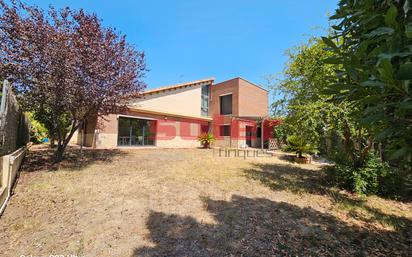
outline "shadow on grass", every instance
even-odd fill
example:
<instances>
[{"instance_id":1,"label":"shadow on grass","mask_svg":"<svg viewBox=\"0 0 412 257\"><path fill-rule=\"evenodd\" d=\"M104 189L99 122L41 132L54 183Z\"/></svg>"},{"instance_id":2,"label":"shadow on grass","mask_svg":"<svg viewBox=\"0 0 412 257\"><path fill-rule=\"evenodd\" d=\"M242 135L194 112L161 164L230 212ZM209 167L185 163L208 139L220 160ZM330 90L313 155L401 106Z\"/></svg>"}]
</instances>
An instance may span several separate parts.
<instances>
[{"instance_id":1,"label":"shadow on grass","mask_svg":"<svg viewBox=\"0 0 412 257\"><path fill-rule=\"evenodd\" d=\"M296 156L296 155L288 153L284 153L280 155L277 157L281 160L286 161L291 163L295 163L294 157Z\"/></svg>"},{"instance_id":2,"label":"shadow on grass","mask_svg":"<svg viewBox=\"0 0 412 257\"><path fill-rule=\"evenodd\" d=\"M67 147L64 157L63 161L58 164L53 164L53 156L56 150L51 148L47 148L39 149L31 149L28 153L22 166L22 170L28 172L32 172L44 170L50 170L63 169L76 170L85 168L90 165L95 163L102 162L111 162L116 156L123 155L127 155L127 152L124 152L117 149L112 149L108 150L104 149L85 149L81 152L79 148L75 147Z\"/></svg>"},{"instance_id":3,"label":"shadow on grass","mask_svg":"<svg viewBox=\"0 0 412 257\"><path fill-rule=\"evenodd\" d=\"M264 185L275 191L290 191L296 193L305 193L320 194L322 195L327 193L329 188L327 184L325 173L318 170L312 170L290 165L276 164L268 164L254 163L252 168L244 170L244 174L247 178L259 181Z\"/></svg>"},{"instance_id":4,"label":"shadow on grass","mask_svg":"<svg viewBox=\"0 0 412 257\"><path fill-rule=\"evenodd\" d=\"M252 168L243 171L245 176L249 179L256 180L274 191L287 191L299 194L306 193L314 195L320 195L328 197L332 202L336 206L347 211L349 215L358 220L361 220L368 223L377 222L391 226L398 230L412 229L410 221L406 218L393 215L389 215L384 213L378 209L368 206L365 198L356 195L341 191L334 187L327 181L327 177L324 170L312 170L290 165L274 164L262 164L256 163Z\"/></svg>"},{"instance_id":5,"label":"shadow on grass","mask_svg":"<svg viewBox=\"0 0 412 257\"><path fill-rule=\"evenodd\" d=\"M369 230L354 226L350 226L330 215L315 210L311 208L303 208L283 202L276 202L261 198L250 198L234 195L230 201L218 201L208 198L203 200L207 210L215 218L216 224L208 224L202 223L189 216L180 216L157 212L151 212L147 221L147 227L150 232L149 237L155 246L135 249L134 256L379 256L408 256L410 249L408 238L411 235L404 231L387 231Z\"/></svg>"}]
</instances>

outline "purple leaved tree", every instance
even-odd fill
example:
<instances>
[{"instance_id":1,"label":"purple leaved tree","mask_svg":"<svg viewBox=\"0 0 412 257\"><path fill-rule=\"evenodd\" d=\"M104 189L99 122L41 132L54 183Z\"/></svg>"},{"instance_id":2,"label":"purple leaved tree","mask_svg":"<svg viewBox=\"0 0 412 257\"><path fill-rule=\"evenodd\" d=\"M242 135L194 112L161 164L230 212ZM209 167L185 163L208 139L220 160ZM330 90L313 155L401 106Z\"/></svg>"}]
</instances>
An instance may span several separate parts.
<instances>
[{"instance_id":1,"label":"purple leaved tree","mask_svg":"<svg viewBox=\"0 0 412 257\"><path fill-rule=\"evenodd\" d=\"M35 117L47 127L51 135L55 135L57 142L57 148L55 154L55 162L60 162L67 146L74 133L86 120L111 113L125 106L128 99L138 96L145 88L143 80L146 70L144 53L136 50L126 42L126 38L110 28L103 27L100 20L93 14L89 14L81 10L72 10L68 8L57 10L51 7L46 13L40 8L23 4L19 1L12 1L9 5L0 0L0 77L8 79L12 81L19 100L25 110L33 112Z\"/></svg>"}]
</instances>

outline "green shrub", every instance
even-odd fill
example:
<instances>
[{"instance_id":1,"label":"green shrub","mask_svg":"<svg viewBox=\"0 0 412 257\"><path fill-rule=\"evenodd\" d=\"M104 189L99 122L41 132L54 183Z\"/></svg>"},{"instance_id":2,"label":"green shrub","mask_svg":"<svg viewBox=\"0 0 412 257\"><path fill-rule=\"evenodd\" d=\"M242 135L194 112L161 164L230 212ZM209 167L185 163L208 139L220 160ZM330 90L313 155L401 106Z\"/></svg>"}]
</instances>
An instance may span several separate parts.
<instances>
[{"instance_id":1,"label":"green shrub","mask_svg":"<svg viewBox=\"0 0 412 257\"><path fill-rule=\"evenodd\" d=\"M287 138L287 143L283 149L285 151L291 152L295 152L298 158L299 157L303 157L303 154L307 153L310 154L314 153L315 149L309 144L308 144L304 138L296 135L292 135Z\"/></svg>"},{"instance_id":2,"label":"green shrub","mask_svg":"<svg viewBox=\"0 0 412 257\"><path fill-rule=\"evenodd\" d=\"M32 116L35 116L31 113L28 113L28 115L30 122L30 141L34 143L35 144L39 144L43 142L44 138L48 137L47 136L47 129L38 121Z\"/></svg>"},{"instance_id":3,"label":"green shrub","mask_svg":"<svg viewBox=\"0 0 412 257\"><path fill-rule=\"evenodd\" d=\"M277 142L279 146L285 145L287 142L287 135L288 131L286 127L288 125L284 123L281 123L273 128L273 138L276 139Z\"/></svg>"},{"instance_id":4,"label":"green shrub","mask_svg":"<svg viewBox=\"0 0 412 257\"><path fill-rule=\"evenodd\" d=\"M209 148L211 143L215 141L215 136L214 138L213 134L209 133L204 133L206 134L203 134L198 137L198 141L201 143L204 148Z\"/></svg>"},{"instance_id":5,"label":"green shrub","mask_svg":"<svg viewBox=\"0 0 412 257\"><path fill-rule=\"evenodd\" d=\"M367 159L365 164L362 168L354 169L350 163L338 163L333 166L328 167L326 170L331 182L341 187L357 193L367 195L374 194L382 196L393 196L397 197L402 191L400 189L404 183L400 172L395 168L389 166L387 162L382 162L378 156L371 154Z\"/></svg>"}]
</instances>

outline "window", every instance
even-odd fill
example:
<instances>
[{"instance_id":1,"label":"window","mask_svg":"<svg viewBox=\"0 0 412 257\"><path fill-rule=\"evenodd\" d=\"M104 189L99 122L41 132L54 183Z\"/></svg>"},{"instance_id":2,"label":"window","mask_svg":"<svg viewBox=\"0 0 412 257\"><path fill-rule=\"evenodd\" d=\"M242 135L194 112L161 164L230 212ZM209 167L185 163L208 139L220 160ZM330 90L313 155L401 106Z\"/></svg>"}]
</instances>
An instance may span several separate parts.
<instances>
[{"instance_id":1,"label":"window","mask_svg":"<svg viewBox=\"0 0 412 257\"><path fill-rule=\"evenodd\" d=\"M230 94L228 95L220 96L220 114L223 115L228 115L232 114L232 94Z\"/></svg>"},{"instance_id":2,"label":"window","mask_svg":"<svg viewBox=\"0 0 412 257\"><path fill-rule=\"evenodd\" d=\"M231 126L229 125L223 125L221 126L220 127L220 136L230 136L231 134Z\"/></svg>"},{"instance_id":3,"label":"window","mask_svg":"<svg viewBox=\"0 0 412 257\"><path fill-rule=\"evenodd\" d=\"M136 146L155 145L155 121L142 119L134 118L119 117L118 122L118 146Z\"/></svg>"},{"instance_id":4,"label":"window","mask_svg":"<svg viewBox=\"0 0 412 257\"><path fill-rule=\"evenodd\" d=\"M201 91L201 116L208 116L209 114L209 102L210 88L210 84L202 86Z\"/></svg>"}]
</instances>

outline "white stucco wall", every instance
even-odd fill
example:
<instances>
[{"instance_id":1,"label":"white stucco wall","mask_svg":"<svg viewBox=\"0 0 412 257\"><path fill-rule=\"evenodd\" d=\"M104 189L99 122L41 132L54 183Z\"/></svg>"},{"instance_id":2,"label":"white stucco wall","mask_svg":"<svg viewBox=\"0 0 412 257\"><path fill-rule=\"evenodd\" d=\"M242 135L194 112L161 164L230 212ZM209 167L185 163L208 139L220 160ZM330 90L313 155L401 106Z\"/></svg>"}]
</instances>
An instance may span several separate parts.
<instances>
[{"instance_id":1,"label":"white stucco wall","mask_svg":"<svg viewBox=\"0 0 412 257\"><path fill-rule=\"evenodd\" d=\"M172 113L183 115L201 117L201 86L199 85L180 89L157 93L146 95L145 94L144 98L138 99L132 102L131 105L137 108L141 109L145 109L153 111Z\"/></svg>"}]
</instances>

